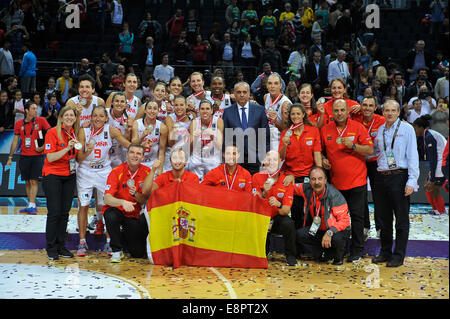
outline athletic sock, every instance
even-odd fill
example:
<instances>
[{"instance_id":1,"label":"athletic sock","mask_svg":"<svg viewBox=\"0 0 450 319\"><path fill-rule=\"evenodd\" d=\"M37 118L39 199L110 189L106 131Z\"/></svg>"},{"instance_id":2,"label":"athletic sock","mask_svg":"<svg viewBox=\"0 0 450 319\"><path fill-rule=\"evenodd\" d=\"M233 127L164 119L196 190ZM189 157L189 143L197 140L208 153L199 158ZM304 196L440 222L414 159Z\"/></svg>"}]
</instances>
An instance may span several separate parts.
<instances>
[{"instance_id":1,"label":"athletic sock","mask_svg":"<svg viewBox=\"0 0 450 319\"><path fill-rule=\"evenodd\" d=\"M427 198L429 202L432 207L433 210L436 210L437 209L435 204L435 200L432 196L430 192L425 192Z\"/></svg>"},{"instance_id":2,"label":"athletic sock","mask_svg":"<svg viewBox=\"0 0 450 319\"><path fill-rule=\"evenodd\" d=\"M436 210L438 210L441 214L446 212L444 199L443 198L441 195L440 197L434 198L435 206L436 206Z\"/></svg>"},{"instance_id":3,"label":"athletic sock","mask_svg":"<svg viewBox=\"0 0 450 319\"><path fill-rule=\"evenodd\" d=\"M80 244L85 244L86 243L86 239L80 239Z\"/></svg>"},{"instance_id":4,"label":"athletic sock","mask_svg":"<svg viewBox=\"0 0 450 319\"><path fill-rule=\"evenodd\" d=\"M96 213L95 211L97 217L97 221L101 221L103 224L103 216L101 211L97 211L96 209Z\"/></svg>"}]
</instances>

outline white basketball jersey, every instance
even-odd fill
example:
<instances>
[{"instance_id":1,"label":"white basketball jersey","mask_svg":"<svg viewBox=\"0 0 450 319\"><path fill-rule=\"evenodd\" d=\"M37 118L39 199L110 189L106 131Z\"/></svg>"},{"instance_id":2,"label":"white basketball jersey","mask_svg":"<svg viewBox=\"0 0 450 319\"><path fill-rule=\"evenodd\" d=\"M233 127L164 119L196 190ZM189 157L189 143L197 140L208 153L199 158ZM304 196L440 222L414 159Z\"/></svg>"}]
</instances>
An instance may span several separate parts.
<instances>
[{"instance_id":1,"label":"white basketball jersey","mask_svg":"<svg viewBox=\"0 0 450 319\"><path fill-rule=\"evenodd\" d=\"M221 161L221 151L215 149L214 144L209 135L202 134L194 140L193 156L198 158L199 157L203 158L207 160L216 160ZM214 132L214 139L217 140L217 132L218 130L217 125L218 119L217 117L213 117L209 128ZM203 131L200 117L195 119L196 123L195 130L201 129L203 133Z\"/></svg>"},{"instance_id":2,"label":"white basketball jersey","mask_svg":"<svg viewBox=\"0 0 450 319\"><path fill-rule=\"evenodd\" d=\"M194 102L195 110L198 116L199 112L199 106L201 101L202 100L194 96L194 94L192 94L185 100L188 101L190 100L188 99L192 99ZM209 91L205 91L206 94L205 99L210 101L213 105L214 103L214 101L211 96L211 92Z\"/></svg>"},{"instance_id":3,"label":"white basketball jersey","mask_svg":"<svg viewBox=\"0 0 450 319\"><path fill-rule=\"evenodd\" d=\"M168 101L163 101L162 100L161 105L159 112L157 116L157 120L162 121L160 122L165 122L166 119L169 114L167 111L167 107L169 106L170 108L171 106Z\"/></svg>"},{"instance_id":4,"label":"white basketball jersey","mask_svg":"<svg viewBox=\"0 0 450 319\"><path fill-rule=\"evenodd\" d=\"M225 107L226 108L230 107L232 103L231 104L231 99L229 95L230 94L224 94L223 98L221 101L220 99L218 100L212 97L210 97L214 100L213 104L217 103L221 103L219 105L219 110L214 113L214 117L221 118L222 118Z\"/></svg>"},{"instance_id":5,"label":"white basketball jersey","mask_svg":"<svg viewBox=\"0 0 450 319\"><path fill-rule=\"evenodd\" d=\"M82 110L80 117L80 126L85 122L87 122L91 120L91 116L93 108L98 105L98 97L93 95L92 97L91 104L87 107L83 107ZM80 102L80 98L81 99L79 95L76 96L70 99L71 100L76 104Z\"/></svg>"},{"instance_id":6,"label":"white basketball jersey","mask_svg":"<svg viewBox=\"0 0 450 319\"><path fill-rule=\"evenodd\" d=\"M91 131L91 127L84 128L85 138L85 144L89 143L90 139L95 139L95 145L94 150L90 153L86 159L79 164L79 169L99 170L106 169L110 169L111 164L110 159L109 153L112 146L112 141L109 130L110 125L105 123L103 130L98 133L94 136L95 132ZM85 149L87 149L87 145L85 145Z\"/></svg>"},{"instance_id":7,"label":"white basketball jersey","mask_svg":"<svg viewBox=\"0 0 450 319\"><path fill-rule=\"evenodd\" d=\"M126 109L127 114L129 117L134 119L136 116L140 106L139 102L139 98L135 96L132 96L134 97L130 100L127 99L127 111Z\"/></svg>"},{"instance_id":8,"label":"white basketball jersey","mask_svg":"<svg viewBox=\"0 0 450 319\"><path fill-rule=\"evenodd\" d=\"M145 137L142 142L149 140L153 142L153 146L150 148L145 147L144 152L144 159L142 164L147 166L151 168L154 160L158 159L159 147L160 138L161 132L161 121L156 120L155 126L150 134ZM138 126L138 136L141 138L146 127L144 124L144 119L142 118L137 120Z\"/></svg>"},{"instance_id":9,"label":"white basketball jersey","mask_svg":"<svg viewBox=\"0 0 450 319\"><path fill-rule=\"evenodd\" d=\"M287 96L283 95L282 96L276 103L272 105L273 102L269 94L268 93L265 102L265 110L269 123L269 127L275 127L275 125L269 118L269 109L271 105L274 110L277 114L277 121L280 122L282 121L282 106L286 101L290 103L292 103L291 102Z\"/></svg>"}]
</instances>

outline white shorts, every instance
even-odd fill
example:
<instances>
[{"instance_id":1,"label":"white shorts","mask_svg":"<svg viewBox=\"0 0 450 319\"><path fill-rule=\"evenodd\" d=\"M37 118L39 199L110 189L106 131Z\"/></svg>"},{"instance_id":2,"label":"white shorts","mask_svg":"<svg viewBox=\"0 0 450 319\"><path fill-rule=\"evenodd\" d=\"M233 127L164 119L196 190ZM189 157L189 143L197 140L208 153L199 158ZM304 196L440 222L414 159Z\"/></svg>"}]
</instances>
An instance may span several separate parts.
<instances>
[{"instance_id":1,"label":"white shorts","mask_svg":"<svg viewBox=\"0 0 450 319\"><path fill-rule=\"evenodd\" d=\"M104 201L103 201L106 184L108 176L111 171L111 167L110 169L94 170L78 169L76 174L77 184L77 192L79 201L81 206L89 206L93 193L93 189L96 188L97 203L99 206L103 206Z\"/></svg>"},{"instance_id":2,"label":"white shorts","mask_svg":"<svg viewBox=\"0 0 450 319\"><path fill-rule=\"evenodd\" d=\"M278 151L279 147L280 137L280 131L275 127L270 127L270 149Z\"/></svg>"}]
</instances>

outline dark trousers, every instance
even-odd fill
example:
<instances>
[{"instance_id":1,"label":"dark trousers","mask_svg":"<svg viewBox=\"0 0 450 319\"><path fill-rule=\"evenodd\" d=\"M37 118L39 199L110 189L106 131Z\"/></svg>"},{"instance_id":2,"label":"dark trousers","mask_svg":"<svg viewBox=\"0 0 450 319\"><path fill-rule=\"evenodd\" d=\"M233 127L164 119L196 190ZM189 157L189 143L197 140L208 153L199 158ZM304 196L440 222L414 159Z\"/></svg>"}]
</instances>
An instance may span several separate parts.
<instances>
[{"instance_id":1,"label":"dark trousers","mask_svg":"<svg viewBox=\"0 0 450 319\"><path fill-rule=\"evenodd\" d=\"M351 233L352 237L350 251L351 256L358 256L362 255L364 244L363 236L364 230L364 216L365 208L367 200L367 184L347 190L340 190L345 199L346 199L350 214L351 222Z\"/></svg>"},{"instance_id":2,"label":"dark trousers","mask_svg":"<svg viewBox=\"0 0 450 319\"><path fill-rule=\"evenodd\" d=\"M66 231L70 209L71 209L76 187L76 175L74 174L68 176L49 175L43 177L43 183L42 181L43 190L46 196L48 213L47 215L46 228L46 240L47 244L46 248L47 252L56 253L61 249L65 247Z\"/></svg>"},{"instance_id":3,"label":"dark trousers","mask_svg":"<svg viewBox=\"0 0 450 319\"><path fill-rule=\"evenodd\" d=\"M343 258L345 252L346 244L348 240L350 234L350 230L344 230L336 233L332 236L331 243L331 248L326 249L322 247L322 239L326 231L318 230L315 236L310 235L309 233L310 226L309 226L296 230L296 240L299 245L305 246L311 250L313 257L318 258L324 250L328 256L332 256L334 258Z\"/></svg>"},{"instance_id":4,"label":"dark trousers","mask_svg":"<svg viewBox=\"0 0 450 319\"><path fill-rule=\"evenodd\" d=\"M278 234L282 235L284 240L284 250L286 256L296 256L296 246L295 242L296 236L294 222L289 216L278 215L273 218L273 224L271 229L271 233Z\"/></svg>"},{"instance_id":5,"label":"dark trousers","mask_svg":"<svg viewBox=\"0 0 450 319\"><path fill-rule=\"evenodd\" d=\"M373 198L373 192L374 186L375 176L377 173L377 163L378 162L375 161L371 162L366 162L367 170L367 174L369 178L370 185L372 192L372 200ZM381 228L381 224L376 203L374 201L374 213L375 227L377 231ZM370 228L370 218L368 204L368 200L367 200L365 209L364 222L364 228ZM368 199L368 196L365 198Z\"/></svg>"},{"instance_id":6,"label":"dark trousers","mask_svg":"<svg viewBox=\"0 0 450 319\"><path fill-rule=\"evenodd\" d=\"M104 212L104 216L106 228L111 239L110 245L113 252L123 251L124 245L122 241L123 237L127 249L133 258L142 258L146 257L146 240L148 233L148 226L144 214L141 214L138 219L126 217L123 215L122 211L114 207L110 207ZM119 229L122 225L123 232Z\"/></svg>"},{"instance_id":7,"label":"dark trousers","mask_svg":"<svg viewBox=\"0 0 450 319\"><path fill-rule=\"evenodd\" d=\"M406 170L398 174L387 175L383 175L379 173L376 174L373 193L375 202L377 206L381 223L381 232L380 236L381 242L381 248L380 255L397 260L403 261L405 257L409 233L410 223L409 219L410 201L410 196L404 197L406 183L408 179L408 174ZM393 239L393 218L395 215L395 224L396 234L394 251L392 253Z\"/></svg>"},{"instance_id":8,"label":"dark trousers","mask_svg":"<svg viewBox=\"0 0 450 319\"><path fill-rule=\"evenodd\" d=\"M304 201L303 197L295 195L294 194L293 201L291 208L291 218L294 220L295 224L295 229L299 229L303 227L304 219ZM296 177L295 179L295 183L303 183L305 178L306 177Z\"/></svg>"}]
</instances>

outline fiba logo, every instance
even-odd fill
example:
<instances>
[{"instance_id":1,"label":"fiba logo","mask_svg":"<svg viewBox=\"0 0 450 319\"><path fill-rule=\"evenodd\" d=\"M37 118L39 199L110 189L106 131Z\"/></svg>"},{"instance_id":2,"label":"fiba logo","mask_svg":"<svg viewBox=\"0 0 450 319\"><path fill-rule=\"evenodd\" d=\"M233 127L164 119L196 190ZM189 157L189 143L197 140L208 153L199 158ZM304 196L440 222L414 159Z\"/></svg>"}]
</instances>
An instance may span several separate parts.
<instances>
[{"instance_id":1,"label":"fiba logo","mask_svg":"<svg viewBox=\"0 0 450 319\"><path fill-rule=\"evenodd\" d=\"M380 28L380 9L378 5L374 4L371 4L366 6L366 10L365 11L366 15L365 24L368 29L379 28Z\"/></svg>"}]
</instances>

